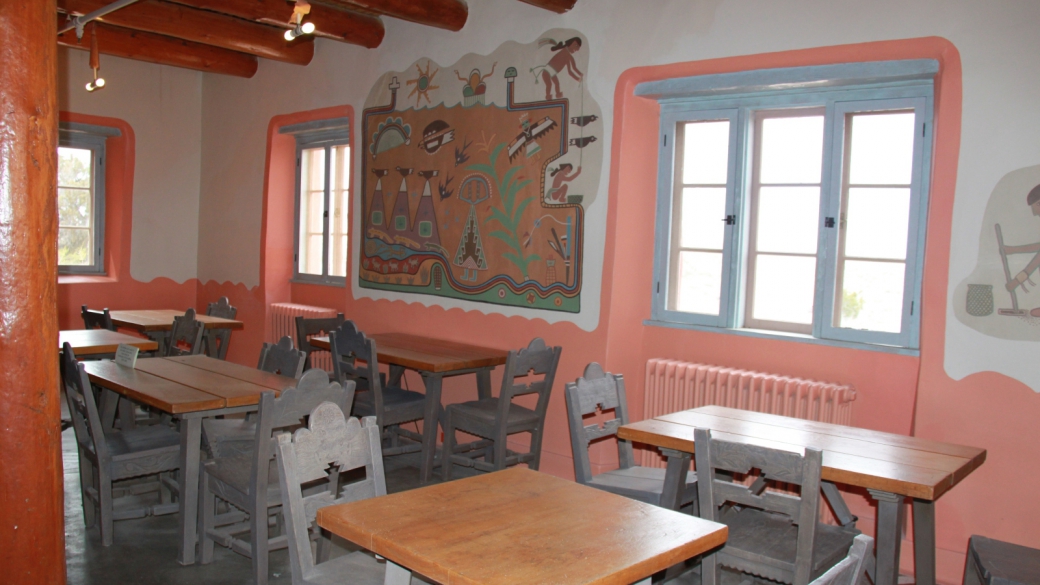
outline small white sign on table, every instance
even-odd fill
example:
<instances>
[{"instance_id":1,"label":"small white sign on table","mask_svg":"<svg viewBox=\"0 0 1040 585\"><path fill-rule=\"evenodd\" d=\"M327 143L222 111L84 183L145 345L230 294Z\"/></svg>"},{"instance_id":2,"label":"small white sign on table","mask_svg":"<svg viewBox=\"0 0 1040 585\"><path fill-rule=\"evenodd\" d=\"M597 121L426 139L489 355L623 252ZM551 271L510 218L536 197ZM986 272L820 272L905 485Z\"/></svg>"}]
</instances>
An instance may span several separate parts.
<instances>
[{"instance_id":1,"label":"small white sign on table","mask_svg":"<svg viewBox=\"0 0 1040 585\"><path fill-rule=\"evenodd\" d=\"M139 352L139 348L125 344L119 344L115 356L115 362L120 365L134 369Z\"/></svg>"}]
</instances>

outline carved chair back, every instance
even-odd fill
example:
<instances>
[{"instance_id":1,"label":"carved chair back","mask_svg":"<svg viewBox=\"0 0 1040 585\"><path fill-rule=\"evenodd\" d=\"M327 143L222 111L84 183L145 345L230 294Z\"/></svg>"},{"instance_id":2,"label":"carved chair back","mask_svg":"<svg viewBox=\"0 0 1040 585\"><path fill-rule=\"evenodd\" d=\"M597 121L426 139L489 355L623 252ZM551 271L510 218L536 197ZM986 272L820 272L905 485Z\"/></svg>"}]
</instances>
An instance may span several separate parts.
<instances>
[{"instance_id":1,"label":"carved chair back","mask_svg":"<svg viewBox=\"0 0 1040 585\"><path fill-rule=\"evenodd\" d=\"M796 549L796 559L812 559L817 529L822 463L822 450L804 448L804 455L794 452L713 439L709 429L697 428L695 432L695 452L701 517L718 522L720 518L720 507L728 503L785 514L799 527ZM723 471L723 476L733 473L746 475L757 469L761 473L750 486L717 476L717 471ZM800 485L800 496L766 490L769 481ZM797 562L794 583L809 583L812 562Z\"/></svg>"},{"instance_id":2,"label":"carved chair back","mask_svg":"<svg viewBox=\"0 0 1040 585\"><path fill-rule=\"evenodd\" d=\"M333 360L334 377L341 382L352 379L356 381L358 390L371 390L378 424L382 427L384 405L382 380L379 374L378 354L375 340L368 338L351 320L346 320L337 328L329 332L329 337ZM364 365L358 365L357 361L363 361Z\"/></svg>"},{"instance_id":3,"label":"carved chair back","mask_svg":"<svg viewBox=\"0 0 1040 585\"><path fill-rule=\"evenodd\" d=\"M311 369L303 374L296 387L285 389L277 399L273 392L262 392L259 404L254 440L252 468L250 474L250 489L252 494L266 494L267 485L271 462L274 456L274 433L285 429L303 424L306 417L323 402L331 402L348 415L352 407L354 392L354 384L351 380L342 385L338 382L330 382L326 372L319 369Z\"/></svg>"},{"instance_id":4,"label":"carved chair back","mask_svg":"<svg viewBox=\"0 0 1040 585\"><path fill-rule=\"evenodd\" d=\"M183 316L174 317L173 323L166 346L165 356L196 355L202 351L203 345L204 325L196 319L196 311L190 307Z\"/></svg>"},{"instance_id":5,"label":"carved chair back","mask_svg":"<svg viewBox=\"0 0 1040 585\"><path fill-rule=\"evenodd\" d=\"M873 539L868 536L861 534L855 537L848 556L843 559L818 578L812 581L809 585L857 585L866 573L866 557L873 552Z\"/></svg>"},{"instance_id":6,"label":"carved chair back","mask_svg":"<svg viewBox=\"0 0 1040 585\"><path fill-rule=\"evenodd\" d=\"M214 328L207 331L204 339L206 355L225 360L232 331L228 328ZM208 304L205 315L227 319L234 319L237 315L237 308L230 305L228 297L222 296L218 301Z\"/></svg>"},{"instance_id":7,"label":"carved chair back","mask_svg":"<svg viewBox=\"0 0 1040 585\"><path fill-rule=\"evenodd\" d=\"M332 331L338 327L344 322L345 318L342 313L338 313L336 317L326 318L306 318L299 316L295 318L297 334L297 347L307 355L307 359L305 367L309 369L311 365L310 354L315 351L325 351L320 348L317 348L310 344L310 338L323 335Z\"/></svg>"},{"instance_id":8,"label":"carved chair back","mask_svg":"<svg viewBox=\"0 0 1040 585\"><path fill-rule=\"evenodd\" d=\"M586 485L592 478L591 466L588 449L590 443L604 438L616 436L620 426L627 424L629 420L623 375L606 373L598 363L592 362L585 368L583 376L565 386L565 394L574 461L576 481ZM625 469L635 466L632 444L628 441L617 440L620 468ZM606 420L601 424L584 425L583 416L596 413L598 409L602 413L613 410L614 418Z\"/></svg>"},{"instance_id":9,"label":"carved chair back","mask_svg":"<svg viewBox=\"0 0 1040 585\"><path fill-rule=\"evenodd\" d=\"M496 416L495 428L500 430L500 439L505 440L506 422L510 405L514 397L537 393L538 397L535 411L540 419L544 420L555 375L562 350L561 346L547 347L543 339L534 337L527 348L510 351L504 371ZM533 376L543 376L540 379L528 382L518 381Z\"/></svg>"},{"instance_id":10,"label":"carved chair back","mask_svg":"<svg viewBox=\"0 0 1040 585\"><path fill-rule=\"evenodd\" d=\"M276 344L264 343L261 352L257 368L264 371L299 379L303 374L306 355L293 347L293 340L288 336L283 336Z\"/></svg>"},{"instance_id":11,"label":"carved chair back","mask_svg":"<svg viewBox=\"0 0 1040 585\"><path fill-rule=\"evenodd\" d=\"M100 416L88 377L83 366L76 358L70 344L66 342L63 346L62 357L62 374L66 397L73 423L75 436L81 451L97 464L102 465L109 460L109 455Z\"/></svg>"},{"instance_id":12,"label":"carved chair back","mask_svg":"<svg viewBox=\"0 0 1040 585\"><path fill-rule=\"evenodd\" d=\"M113 322L110 315L109 309L105 308L101 311L88 309L88 305L81 305L81 312L85 329L106 329L112 331L116 331L116 327Z\"/></svg>"},{"instance_id":13,"label":"carved chair back","mask_svg":"<svg viewBox=\"0 0 1040 585\"><path fill-rule=\"evenodd\" d=\"M311 552L309 535L318 510L323 507L386 495L386 488L381 449L379 428L373 417L366 417L361 423L354 417L345 416L338 406L329 402L323 402L311 410L307 427L296 430L293 434L279 433L277 437L277 447L280 483L293 578L294 583L312 582L308 579L315 573L315 565ZM365 479L345 485L340 491L336 481L329 481L325 490L304 496L301 485L361 467L365 467Z\"/></svg>"}]
</instances>

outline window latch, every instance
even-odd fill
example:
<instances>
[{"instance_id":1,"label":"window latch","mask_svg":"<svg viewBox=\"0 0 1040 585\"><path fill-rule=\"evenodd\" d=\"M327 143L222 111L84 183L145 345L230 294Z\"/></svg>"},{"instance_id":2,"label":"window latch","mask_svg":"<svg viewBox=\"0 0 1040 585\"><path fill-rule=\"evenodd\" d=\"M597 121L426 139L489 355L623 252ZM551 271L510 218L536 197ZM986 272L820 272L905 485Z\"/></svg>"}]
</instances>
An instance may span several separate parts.
<instances>
[{"instance_id":1,"label":"window latch","mask_svg":"<svg viewBox=\"0 0 1040 585\"><path fill-rule=\"evenodd\" d=\"M735 225L736 221L736 216L734 215L728 215L721 221L724 221L726 225Z\"/></svg>"},{"instance_id":2,"label":"window latch","mask_svg":"<svg viewBox=\"0 0 1040 585\"><path fill-rule=\"evenodd\" d=\"M833 217L826 217L825 220L825 224L824 224L826 228L834 228L836 224L835 223L835 218Z\"/></svg>"}]
</instances>

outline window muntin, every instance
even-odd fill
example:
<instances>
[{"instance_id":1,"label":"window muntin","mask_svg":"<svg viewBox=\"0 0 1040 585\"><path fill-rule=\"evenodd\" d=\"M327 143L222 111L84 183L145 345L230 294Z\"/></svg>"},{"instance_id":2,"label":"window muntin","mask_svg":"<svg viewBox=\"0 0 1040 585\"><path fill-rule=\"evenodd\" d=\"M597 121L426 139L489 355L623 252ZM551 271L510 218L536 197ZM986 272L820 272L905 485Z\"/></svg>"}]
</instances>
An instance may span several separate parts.
<instances>
[{"instance_id":1,"label":"window muntin","mask_svg":"<svg viewBox=\"0 0 1040 585\"><path fill-rule=\"evenodd\" d=\"M351 152L349 144L349 121L344 118L305 123L283 128L279 132L295 134L297 143L296 246L295 281L343 285L346 280L349 249L350 225L350 194Z\"/></svg>"},{"instance_id":2,"label":"window muntin","mask_svg":"<svg viewBox=\"0 0 1040 585\"><path fill-rule=\"evenodd\" d=\"M916 348L927 184L930 155L931 80L875 87L857 86L783 92L662 100L661 177L675 176L667 205L658 204L658 258L655 262L654 320L717 327L802 333L820 339ZM704 206L704 217L686 218L682 201L688 155L684 136L689 134L689 124L712 118L729 118L733 124L729 145L731 173L726 184L726 216ZM718 231L717 225L724 225L723 263L707 278L688 278L676 258L686 250L678 245ZM817 116L812 136L820 155L797 154L797 136L807 137L805 130L770 147L770 127L810 115ZM718 297L718 312L710 302L695 308L683 303L683 290L691 291L689 280L703 299ZM700 234L676 234L684 226L705 226ZM722 157L724 151L717 147L705 160Z\"/></svg>"}]
</instances>

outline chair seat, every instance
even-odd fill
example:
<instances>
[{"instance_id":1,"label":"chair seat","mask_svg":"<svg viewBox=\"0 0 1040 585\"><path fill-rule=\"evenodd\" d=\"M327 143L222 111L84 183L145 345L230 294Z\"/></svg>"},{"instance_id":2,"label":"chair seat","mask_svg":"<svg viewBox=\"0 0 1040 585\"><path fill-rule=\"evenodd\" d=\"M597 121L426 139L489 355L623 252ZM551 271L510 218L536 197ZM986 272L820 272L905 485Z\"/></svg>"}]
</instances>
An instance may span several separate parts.
<instances>
[{"instance_id":1,"label":"chair seat","mask_svg":"<svg viewBox=\"0 0 1040 585\"><path fill-rule=\"evenodd\" d=\"M386 387L382 391L385 412L389 412L397 410L402 410L425 403L425 395L421 393L403 389L398 387ZM354 403L354 414L360 417L375 416L374 396L371 391L356 393Z\"/></svg>"},{"instance_id":2,"label":"chair seat","mask_svg":"<svg viewBox=\"0 0 1040 585\"><path fill-rule=\"evenodd\" d=\"M180 435L174 430L162 425L140 427L106 435L105 440L110 453L116 460L127 457L136 456L145 451L173 449L179 453L180 443Z\"/></svg>"},{"instance_id":3,"label":"chair seat","mask_svg":"<svg viewBox=\"0 0 1040 585\"><path fill-rule=\"evenodd\" d=\"M499 405L498 397L493 397L461 403L449 405L447 409L452 417L455 428L468 429L467 421L480 426L494 425ZM527 408L511 402L506 419L507 432L511 433L518 428L530 428L535 426L539 423L540 419L537 413Z\"/></svg>"},{"instance_id":4,"label":"chair seat","mask_svg":"<svg viewBox=\"0 0 1040 585\"><path fill-rule=\"evenodd\" d=\"M252 454L244 454L234 456L222 457L206 462L204 466L205 471L211 480L215 480L234 490L244 497L249 492L251 475L252 459ZM268 503L272 505L279 503L281 499L278 472L276 466L272 464L269 468L268 479ZM228 496L235 497L225 491L215 489L216 493L222 497Z\"/></svg>"},{"instance_id":5,"label":"chair seat","mask_svg":"<svg viewBox=\"0 0 1040 585\"><path fill-rule=\"evenodd\" d=\"M365 585L380 585L384 584L386 562L377 560L373 555L364 551L356 551L330 560L314 567L313 572L307 575L306 583L316 585L342 585L347 582ZM411 585L423 585L429 582L413 574L411 578Z\"/></svg>"},{"instance_id":6,"label":"chair seat","mask_svg":"<svg viewBox=\"0 0 1040 585\"><path fill-rule=\"evenodd\" d=\"M721 517L720 521L729 527L729 534L726 545L719 554L719 562L725 566L741 569L746 567L736 567L726 561L727 555L775 567L775 571L763 571L762 577L788 582L792 581L797 546L798 528L787 515L765 512L751 507L738 510L733 510ZM815 579L847 555L854 538L859 532L832 525L818 523L810 579Z\"/></svg>"},{"instance_id":7,"label":"chair seat","mask_svg":"<svg viewBox=\"0 0 1040 585\"><path fill-rule=\"evenodd\" d=\"M587 485L606 491L655 505L659 503L663 489L666 469L634 466L629 468L612 470L594 476ZM693 502L696 498L697 476L693 473L688 473L686 484L681 503L684 505Z\"/></svg>"}]
</instances>

